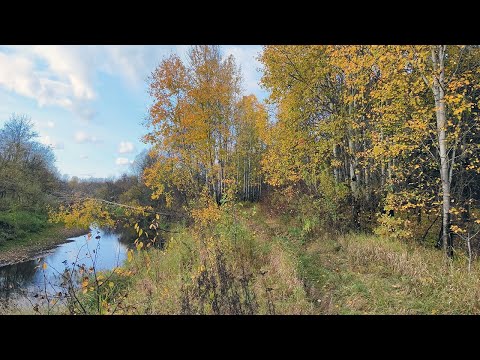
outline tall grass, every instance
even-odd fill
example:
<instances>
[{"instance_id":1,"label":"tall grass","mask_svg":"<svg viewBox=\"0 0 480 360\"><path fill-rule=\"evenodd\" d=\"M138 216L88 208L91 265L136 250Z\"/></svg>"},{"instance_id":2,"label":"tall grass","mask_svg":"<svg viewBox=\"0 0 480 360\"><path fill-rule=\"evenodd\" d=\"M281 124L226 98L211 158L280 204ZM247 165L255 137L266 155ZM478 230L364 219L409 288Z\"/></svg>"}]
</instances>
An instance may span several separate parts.
<instances>
[{"instance_id":1,"label":"tall grass","mask_svg":"<svg viewBox=\"0 0 480 360\"><path fill-rule=\"evenodd\" d=\"M472 272L468 273L468 263L465 257L459 253L453 262L445 257L442 252L416 245L389 240L376 236L350 234L339 238L338 241L342 246L347 258L351 271L386 278L397 279L399 283L391 285L403 293L403 297L397 302L398 308L382 309L397 313L434 313L457 314L480 313L480 268L477 263ZM395 307L395 301L391 304Z\"/></svg>"},{"instance_id":2,"label":"tall grass","mask_svg":"<svg viewBox=\"0 0 480 360\"><path fill-rule=\"evenodd\" d=\"M126 304L134 313L147 314L295 314L309 313L312 309L297 273L294 257L279 242L266 242L257 236L240 218L237 209L223 211L219 220L207 227L177 227L168 242L165 251L153 249L136 253L132 261L126 266L134 272Z\"/></svg>"},{"instance_id":3,"label":"tall grass","mask_svg":"<svg viewBox=\"0 0 480 360\"><path fill-rule=\"evenodd\" d=\"M101 297L109 304L121 304L115 313L140 314L474 314L480 313L480 266L475 262L470 273L466 258L460 250L453 261L447 260L442 251L412 241L369 234L328 232L313 222L306 224L307 219L302 214L278 213L265 206L244 206L238 205L216 209L215 220L189 226L181 225L172 226L164 249L151 248L138 250L122 268L123 275L113 278L114 287ZM88 312L95 313L96 292L84 294L91 296L91 304L84 302Z\"/></svg>"}]
</instances>

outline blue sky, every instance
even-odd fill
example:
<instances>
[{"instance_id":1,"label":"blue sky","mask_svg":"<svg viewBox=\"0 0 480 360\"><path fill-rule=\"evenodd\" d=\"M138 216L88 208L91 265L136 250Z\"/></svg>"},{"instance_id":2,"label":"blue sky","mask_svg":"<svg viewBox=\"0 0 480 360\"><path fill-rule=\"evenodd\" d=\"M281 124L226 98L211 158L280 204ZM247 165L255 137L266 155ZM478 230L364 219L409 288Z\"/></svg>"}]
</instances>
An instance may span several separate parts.
<instances>
[{"instance_id":1,"label":"blue sky","mask_svg":"<svg viewBox=\"0 0 480 360\"><path fill-rule=\"evenodd\" d=\"M27 115L31 117L43 143L51 145L55 153L60 173L84 178L117 176L129 169L129 163L147 146L139 140L146 130L142 124L151 102L147 89L146 79L163 57L175 52L185 59L188 46L103 45L61 46L0 46L0 127L14 113ZM244 81L243 86L246 94L253 93L262 99L267 95L258 85L261 75L259 62L255 59L261 50L261 45L231 46L226 45L221 47L224 55L233 54L242 69Z\"/></svg>"}]
</instances>

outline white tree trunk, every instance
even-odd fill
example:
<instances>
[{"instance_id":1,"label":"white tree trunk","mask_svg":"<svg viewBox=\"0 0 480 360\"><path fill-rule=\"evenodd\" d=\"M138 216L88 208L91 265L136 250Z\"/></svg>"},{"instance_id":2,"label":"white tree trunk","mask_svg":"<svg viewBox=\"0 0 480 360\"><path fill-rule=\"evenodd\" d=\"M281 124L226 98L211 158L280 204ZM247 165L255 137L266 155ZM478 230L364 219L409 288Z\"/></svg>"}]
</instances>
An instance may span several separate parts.
<instances>
[{"instance_id":1,"label":"white tree trunk","mask_svg":"<svg viewBox=\"0 0 480 360\"><path fill-rule=\"evenodd\" d=\"M444 62L446 45L436 45L431 48L434 74L434 79L432 89L434 95L435 101L437 132L440 160L440 172L442 188L442 241L445 252L450 258L452 255L452 247L450 231L450 205L451 197L450 193L451 181L449 171L449 163L446 138L446 130L447 122L446 117L445 96L444 92L445 86L445 73Z\"/></svg>"}]
</instances>

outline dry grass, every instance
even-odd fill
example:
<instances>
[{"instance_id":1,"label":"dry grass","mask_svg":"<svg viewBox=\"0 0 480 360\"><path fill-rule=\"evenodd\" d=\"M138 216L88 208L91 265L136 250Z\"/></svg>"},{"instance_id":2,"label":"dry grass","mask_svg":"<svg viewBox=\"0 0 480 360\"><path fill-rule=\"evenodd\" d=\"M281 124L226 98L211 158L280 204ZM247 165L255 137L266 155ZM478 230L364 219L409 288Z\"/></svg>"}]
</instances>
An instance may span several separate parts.
<instances>
[{"instance_id":1,"label":"dry grass","mask_svg":"<svg viewBox=\"0 0 480 360\"><path fill-rule=\"evenodd\" d=\"M391 289L374 289L373 295L378 294L381 299L390 293L394 293L390 302L392 307L386 308L392 313L417 313L476 314L480 313L480 269L477 264L470 274L467 270L467 263L465 257L458 253L454 262L447 259L441 251L403 243L396 241L388 241L375 236L357 235L349 235L338 239L348 260L348 270L355 273L374 276L392 281ZM379 305L379 310L385 310Z\"/></svg>"},{"instance_id":2,"label":"dry grass","mask_svg":"<svg viewBox=\"0 0 480 360\"><path fill-rule=\"evenodd\" d=\"M459 250L453 263L446 259L442 252L427 246L363 234L329 235L317 228L305 235L303 220L290 215L271 214L261 206L245 206L223 211L219 219L207 226L172 228L176 233L169 239L165 250L152 249L136 252L132 261L125 264L125 268L134 274L125 278L122 287L128 294L119 313L134 314L476 314L480 313L480 265L475 261L471 274L467 270L467 259Z\"/></svg>"},{"instance_id":3,"label":"dry grass","mask_svg":"<svg viewBox=\"0 0 480 360\"><path fill-rule=\"evenodd\" d=\"M229 226L221 228L214 238L226 255L226 267L236 281L227 291L239 293L240 300L246 310L246 301L241 284L242 274L250 274L248 289L255 305L253 313L264 314L468 314L480 314L480 266L474 265L472 272L468 274L466 258L459 254L453 263L445 259L442 252L417 245L388 240L372 235L350 234L338 237L317 236L302 247L288 229L289 224L267 217L261 213L253 216L248 212L237 223L235 246L227 240L232 239ZM201 303L197 289L203 249L200 240L205 235L188 228L171 238L167 251L154 250L138 253L128 267L136 272L131 279L127 301L128 313L151 314L173 314L186 313L182 307L188 288L193 313L216 314L211 305ZM228 305L232 297L217 297L226 301L220 313L230 313ZM214 261L206 271L221 282L221 277L215 271ZM146 267L145 255L149 257L150 267Z\"/></svg>"},{"instance_id":4,"label":"dry grass","mask_svg":"<svg viewBox=\"0 0 480 360\"><path fill-rule=\"evenodd\" d=\"M132 262L126 266L134 271L129 288L129 293L126 304L130 312L142 314L178 314L183 313L206 314L303 314L312 312L312 308L298 274L295 254L289 251L279 242L267 241L263 234L248 226L245 221L251 214L232 210L236 213L224 213L221 220L208 229L192 228L183 228L169 240L167 249L163 251L153 249L137 253Z\"/></svg>"},{"instance_id":5,"label":"dry grass","mask_svg":"<svg viewBox=\"0 0 480 360\"><path fill-rule=\"evenodd\" d=\"M469 274L466 256L459 249L453 262L445 258L442 251L436 250L429 244L423 246L413 242L408 243L397 240L384 239L378 236L361 234L331 235L320 229L315 229L307 239L301 236L302 225L305 219L290 216L275 214L260 206L255 217L249 217L249 224L263 233L263 241L280 243L296 266L296 278L303 283L307 292L307 300L313 308L310 312L323 314L480 314L480 265L477 260Z\"/></svg>"},{"instance_id":6,"label":"dry grass","mask_svg":"<svg viewBox=\"0 0 480 360\"><path fill-rule=\"evenodd\" d=\"M266 313L267 305L266 300L270 297L271 302L275 305L275 314L307 314L312 312L312 305L308 300L301 280L298 275L295 256L287 251L278 243L274 243L271 248L267 262L263 268L265 275L256 277L255 288L257 293L261 293L267 289L271 289L269 295L260 297L261 313Z\"/></svg>"}]
</instances>

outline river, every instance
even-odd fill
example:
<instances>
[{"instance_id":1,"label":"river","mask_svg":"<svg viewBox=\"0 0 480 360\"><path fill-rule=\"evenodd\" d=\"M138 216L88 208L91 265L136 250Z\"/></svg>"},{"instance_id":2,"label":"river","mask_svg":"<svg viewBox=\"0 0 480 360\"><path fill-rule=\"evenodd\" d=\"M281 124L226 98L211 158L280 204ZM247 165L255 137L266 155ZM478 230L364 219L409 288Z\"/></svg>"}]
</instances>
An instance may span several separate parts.
<instances>
[{"instance_id":1,"label":"river","mask_svg":"<svg viewBox=\"0 0 480 360\"><path fill-rule=\"evenodd\" d=\"M71 268L84 264L87 269L95 265L96 271L108 270L123 265L130 242L128 236L98 228L90 228L90 236L84 235L68 239L64 243L45 253L40 254L34 259L0 267L0 305L9 308L31 306L45 302L45 293L58 293L63 276L62 275L66 268Z\"/></svg>"}]
</instances>

